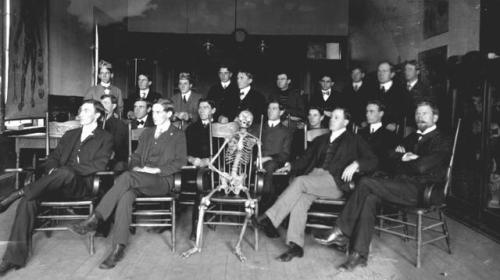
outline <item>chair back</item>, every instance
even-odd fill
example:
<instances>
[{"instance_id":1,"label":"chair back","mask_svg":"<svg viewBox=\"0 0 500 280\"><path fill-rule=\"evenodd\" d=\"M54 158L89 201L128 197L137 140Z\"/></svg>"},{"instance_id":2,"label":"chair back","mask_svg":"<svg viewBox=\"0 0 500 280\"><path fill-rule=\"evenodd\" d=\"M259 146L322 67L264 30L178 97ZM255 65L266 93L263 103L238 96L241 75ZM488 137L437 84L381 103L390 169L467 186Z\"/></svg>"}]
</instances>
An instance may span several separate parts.
<instances>
[{"instance_id":1,"label":"chair back","mask_svg":"<svg viewBox=\"0 0 500 280\"><path fill-rule=\"evenodd\" d=\"M146 128L140 128L132 129L132 127L131 123L128 123L128 146L128 150L129 158L128 156L129 163L132 153L134 152L133 145L134 142L138 142L140 136L144 130Z\"/></svg>"},{"instance_id":2,"label":"chair back","mask_svg":"<svg viewBox=\"0 0 500 280\"><path fill-rule=\"evenodd\" d=\"M317 137L325 134L330 132L330 130L326 128L315 129L307 130L307 124L304 128L305 131L304 136L304 148L307 149L307 143L312 141Z\"/></svg>"},{"instance_id":3,"label":"chair back","mask_svg":"<svg viewBox=\"0 0 500 280\"><path fill-rule=\"evenodd\" d=\"M449 163L446 174L446 181L443 189L444 195L444 197L447 197L451 183L452 179L452 173L454 162L455 155L458 139L459 134L461 126L461 118L459 118L457 124L457 125L454 136L452 150Z\"/></svg>"}]
</instances>

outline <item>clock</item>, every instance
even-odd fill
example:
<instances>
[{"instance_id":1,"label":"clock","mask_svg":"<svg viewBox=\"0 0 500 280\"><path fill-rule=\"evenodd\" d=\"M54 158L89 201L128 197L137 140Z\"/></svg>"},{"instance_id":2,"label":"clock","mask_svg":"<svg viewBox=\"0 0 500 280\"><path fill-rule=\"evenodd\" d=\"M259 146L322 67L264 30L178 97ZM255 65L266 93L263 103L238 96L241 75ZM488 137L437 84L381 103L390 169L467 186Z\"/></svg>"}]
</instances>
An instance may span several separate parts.
<instances>
[{"instance_id":1,"label":"clock","mask_svg":"<svg viewBox=\"0 0 500 280\"><path fill-rule=\"evenodd\" d=\"M243 42L245 41L248 34L246 30L241 28L238 28L234 30L233 35L235 41L239 43Z\"/></svg>"}]
</instances>

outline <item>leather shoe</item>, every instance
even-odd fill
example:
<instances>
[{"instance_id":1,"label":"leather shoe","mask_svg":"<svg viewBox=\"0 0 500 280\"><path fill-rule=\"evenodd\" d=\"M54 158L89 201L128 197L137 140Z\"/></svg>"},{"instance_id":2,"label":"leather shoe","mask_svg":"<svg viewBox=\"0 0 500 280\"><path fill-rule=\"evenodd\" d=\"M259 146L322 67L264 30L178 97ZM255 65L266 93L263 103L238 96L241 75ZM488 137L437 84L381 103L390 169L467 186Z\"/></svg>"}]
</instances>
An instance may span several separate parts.
<instances>
[{"instance_id":1,"label":"leather shoe","mask_svg":"<svg viewBox=\"0 0 500 280\"><path fill-rule=\"evenodd\" d=\"M10 270L14 269L16 270L20 268L20 266L6 261L2 261L0 264L0 277L1 277L7 274Z\"/></svg>"},{"instance_id":2,"label":"leather shoe","mask_svg":"<svg viewBox=\"0 0 500 280\"><path fill-rule=\"evenodd\" d=\"M257 218L254 217L256 216L252 216L252 222L253 226L261 230L265 233L267 237L272 238L276 238L280 237L280 235L278 231L274 226L269 218L264 214Z\"/></svg>"},{"instance_id":3,"label":"leather shoe","mask_svg":"<svg viewBox=\"0 0 500 280\"><path fill-rule=\"evenodd\" d=\"M326 246L335 245L341 248L346 247L349 240L342 232L339 227L336 227L333 229L324 236L326 237L314 237L315 241L321 244Z\"/></svg>"},{"instance_id":4,"label":"leather shoe","mask_svg":"<svg viewBox=\"0 0 500 280\"><path fill-rule=\"evenodd\" d=\"M0 200L0 213L2 213L6 211L12 203L14 203L17 199L21 198L24 194L24 190L22 189L20 190L16 190L5 196Z\"/></svg>"},{"instance_id":5,"label":"leather shoe","mask_svg":"<svg viewBox=\"0 0 500 280\"><path fill-rule=\"evenodd\" d=\"M95 232L97 229L99 223L99 219L96 215L95 213L90 216L90 217L83 221L69 226L68 229L73 232L82 235L84 235L90 232Z\"/></svg>"},{"instance_id":6,"label":"leather shoe","mask_svg":"<svg viewBox=\"0 0 500 280\"><path fill-rule=\"evenodd\" d=\"M289 249L284 253L277 257L277 261L278 260L282 262L287 262L291 261L294 257L303 257L303 248L296 244L292 242L290 242Z\"/></svg>"},{"instance_id":7,"label":"leather shoe","mask_svg":"<svg viewBox=\"0 0 500 280\"><path fill-rule=\"evenodd\" d=\"M99 266L100 269L110 269L116 266L117 263L122 260L125 254L125 245L123 244L116 244L110 254L108 256Z\"/></svg>"},{"instance_id":8,"label":"leather shoe","mask_svg":"<svg viewBox=\"0 0 500 280\"><path fill-rule=\"evenodd\" d=\"M365 256L361 256L358 252L352 252L354 253L350 254L346 262L342 264L339 268L340 271L350 271L354 270L354 268L358 266L365 267L367 266L367 259Z\"/></svg>"}]
</instances>

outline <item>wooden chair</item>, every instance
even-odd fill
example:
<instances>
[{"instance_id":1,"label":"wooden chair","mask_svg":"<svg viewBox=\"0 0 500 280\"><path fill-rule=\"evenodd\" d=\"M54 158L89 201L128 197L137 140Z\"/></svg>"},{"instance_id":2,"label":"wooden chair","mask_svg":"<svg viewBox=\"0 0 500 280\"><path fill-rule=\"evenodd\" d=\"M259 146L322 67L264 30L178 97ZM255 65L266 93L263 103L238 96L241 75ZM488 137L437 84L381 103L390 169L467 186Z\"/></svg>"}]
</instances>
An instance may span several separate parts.
<instances>
[{"instance_id":1,"label":"wooden chair","mask_svg":"<svg viewBox=\"0 0 500 280\"><path fill-rule=\"evenodd\" d=\"M147 227L148 228L171 228L171 241L172 245L171 250L175 253L176 231L176 222L175 213L176 195L172 194L166 194L163 196L140 196L135 199L133 208L131 228ZM129 123L129 161L133 151L133 142L137 142L141 134L145 130L142 128L136 129L132 129ZM180 173L176 173L174 176L174 190L180 189L181 183Z\"/></svg>"},{"instance_id":2,"label":"wooden chair","mask_svg":"<svg viewBox=\"0 0 500 280\"><path fill-rule=\"evenodd\" d=\"M401 237L405 240L415 240L417 244L416 268L421 267L421 252L422 246L444 239L445 239L449 254L451 254L450 242L450 238L443 210L446 206L446 200L452 180L452 175L454 159L461 123L461 119L459 119L457 125L454 137L452 152L446 174L446 181L442 184L434 184L426 187L421 198L421 204L416 207L398 207L397 213L383 214L376 216L379 220L379 225L375 227L378 231L389 233ZM432 232L438 236L423 241L423 232ZM408 214L416 216L416 222L408 222ZM415 232L413 235L408 233L408 227L414 228ZM437 213L437 218L429 215ZM441 230L435 229L440 227Z\"/></svg>"},{"instance_id":3,"label":"wooden chair","mask_svg":"<svg viewBox=\"0 0 500 280\"><path fill-rule=\"evenodd\" d=\"M205 212L203 224L211 226L215 230L216 225L227 226L235 226L239 227L243 226L246 214L245 209L245 203L248 201L243 192L238 195L231 194L226 194L222 191L213 195L211 199L211 204ZM254 164L254 157L252 153L248 164L239 166L246 175L244 185L248 187L251 197L255 204L255 215L259 216L258 205L263 186L263 174L258 171ZM212 140L211 152L216 151L223 145L225 138L231 136L236 131L237 127L234 123L223 124L213 123L210 128L210 133ZM207 194L211 191L219 186L219 174L208 169L202 169L198 174L197 183L199 194ZM226 147L215 161L213 165L223 172L230 172L232 166L226 163L225 156ZM258 230L254 228L254 249L258 251Z\"/></svg>"}]
</instances>

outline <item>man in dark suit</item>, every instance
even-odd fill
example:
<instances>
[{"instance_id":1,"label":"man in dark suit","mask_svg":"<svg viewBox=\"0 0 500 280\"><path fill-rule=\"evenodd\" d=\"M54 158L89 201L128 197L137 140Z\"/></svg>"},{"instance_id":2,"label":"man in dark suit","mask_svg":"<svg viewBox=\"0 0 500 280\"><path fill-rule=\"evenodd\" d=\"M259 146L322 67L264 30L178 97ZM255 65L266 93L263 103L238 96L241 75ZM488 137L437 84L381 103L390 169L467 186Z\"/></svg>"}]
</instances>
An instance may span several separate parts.
<instances>
[{"instance_id":1,"label":"man in dark suit","mask_svg":"<svg viewBox=\"0 0 500 280\"><path fill-rule=\"evenodd\" d=\"M214 85L210 88L208 93L207 98L215 102L215 107L217 110L214 116L214 120L219 120L219 122L225 123L234 120L237 114L236 104L240 101L238 99L239 93L239 89L235 82L231 80L232 76L232 72L230 68L226 65L220 65L218 74L220 82Z\"/></svg>"},{"instance_id":2,"label":"man in dark suit","mask_svg":"<svg viewBox=\"0 0 500 280\"><path fill-rule=\"evenodd\" d=\"M29 253L29 246L40 199L44 197L59 197L69 199L83 198L91 194L92 182L92 174L105 169L112 152L113 142L112 137L109 133L102 130L98 125L98 120L104 116L104 109L99 101L87 100L81 105L79 113L81 128L70 130L66 132L53 152L49 155L45 167L46 173L38 180L19 190L13 192L0 200L0 212L4 212L14 201L20 199L16 212L7 247L0 265L0 277L10 270L16 268L24 267L27 261Z\"/></svg>"},{"instance_id":3,"label":"man in dark suit","mask_svg":"<svg viewBox=\"0 0 500 280\"><path fill-rule=\"evenodd\" d=\"M305 114L305 106L304 101L298 89L293 88L289 85L292 83L292 80L289 73L282 71L277 74L277 91L273 92L268 100L275 100L284 106L285 112L285 116L289 116L291 121L297 122L298 121L304 120Z\"/></svg>"},{"instance_id":4,"label":"man in dark suit","mask_svg":"<svg viewBox=\"0 0 500 280\"><path fill-rule=\"evenodd\" d=\"M377 156L379 160L378 170L385 172L391 171L391 162L389 158L390 151L394 150L394 149L399 142L395 133L388 130L382 125L382 121L385 110L385 105L375 99L374 101L368 101L366 108L366 118L367 126L359 130L358 134L364 138Z\"/></svg>"},{"instance_id":5,"label":"man in dark suit","mask_svg":"<svg viewBox=\"0 0 500 280\"><path fill-rule=\"evenodd\" d=\"M437 97L433 95L429 86L422 81L419 77L420 73L420 66L416 60L407 61L404 65L404 71L406 83L406 88L411 99L411 112L414 112L417 104L423 101L427 101L437 105Z\"/></svg>"},{"instance_id":6,"label":"man in dark suit","mask_svg":"<svg viewBox=\"0 0 500 280\"><path fill-rule=\"evenodd\" d=\"M114 185L104 196L92 215L86 221L70 226L71 230L82 235L96 230L99 221L106 221L115 211L114 222L113 247L107 258L98 266L102 269L112 269L124 256L129 236L129 226L132 220L132 208L134 201L138 194L149 195L164 195L172 191L174 173L179 172L186 161L186 142L184 133L170 123L170 119L175 111L170 102L159 100L153 107L153 117L155 124L155 128L146 128L140 136L138 147L132 155L130 163L130 170L123 173L116 179Z\"/></svg>"},{"instance_id":7,"label":"man in dark suit","mask_svg":"<svg viewBox=\"0 0 500 280\"><path fill-rule=\"evenodd\" d=\"M265 214L254 220L255 225L264 231L268 237L278 237L279 235L276 229L289 214L290 220L288 228L286 242L289 246L288 250L277 258L281 261L290 261L293 257L303 257L304 234L308 211L313 201L319 197L325 197L335 199L342 197L344 191L350 190L351 180L356 172L369 172L375 169L377 165L377 158L373 153L368 145L361 137L346 130L350 117L349 113L346 109L338 108L333 110L330 125L331 133L320 136L315 139L304 155L291 164L287 164L278 171L287 171L294 175L298 175L281 195L273 206L265 212Z\"/></svg>"},{"instance_id":8,"label":"man in dark suit","mask_svg":"<svg viewBox=\"0 0 500 280\"><path fill-rule=\"evenodd\" d=\"M331 114L334 108L341 107L346 107L346 101L343 95L338 91L334 89L334 83L331 75L323 75L319 82L320 86L320 90L312 94L310 100L310 106L312 106L321 108L324 112L325 117L323 121L324 126L327 127L329 123L329 119L331 118Z\"/></svg>"},{"instance_id":9,"label":"man in dark suit","mask_svg":"<svg viewBox=\"0 0 500 280\"><path fill-rule=\"evenodd\" d=\"M258 123L263 115L265 111L266 105L266 101L263 95L259 92L254 89L251 85L253 81L253 75L251 72L244 70L239 70L237 77L237 82L239 90L239 97L238 101L236 105L238 115L242 110L247 110L251 111L254 116L254 123ZM225 104L224 107L232 106L229 104Z\"/></svg>"},{"instance_id":10,"label":"man in dark suit","mask_svg":"<svg viewBox=\"0 0 500 280\"><path fill-rule=\"evenodd\" d=\"M397 125L402 126L407 113L411 106L410 98L407 91L400 85L393 80L394 76L395 76L394 67L390 62L382 62L378 64L377 73L377 78L379 83L378 88L373 91L373 99L379 100L386 106L386 110L384 120L384 125L390 130L395 132Z\"/></svg>"},{"instance_id":11,"label":"man in dark suit","mask_svg":"<svg viewBox=\"0 0 500 280\"><path fill-rule=\"evenodd\" d=\"M346 262L340 266L342 270L353 270L357 265L366 266L369 252L369 248L376 218L376 210L379 203L383 201L406 206L417 206L419 197L427 185L441 183L445 180L447 163L450 155L451 148L449 139L442 134L436 127L439 113L435 106L427 102L422 102L417 107L415 118L419 130L404 139L402 145L397 147L391 156L398 161L394 177L389 179L384 178L364 177L360 179L336 222L336 226L323 238L315 239L322 244L345 246L349 239L351 248L350 254Z\"/></svg>"},{"instance_id":12,"label":"man in dark suit","mask_svg":"<svg viewBox=\"0 0 500 280\"><path fill-rule=\"evenodd\" d=\"M263 212L272 205L276 199L276 190L273 184L273 173L287 162L289 158L292 139L290 130L279 121L284 112L284 108L278 100L271 100L268 104L267 115L268 121L263 125L262 140L262 165L266 172L264 177L263 196L261 203L262 207L260 208Z\"/></svg>"},{"instance_id":13,"label":"man in dark suit","mask_svg":"<svg viewBox=\"0 0 500 280\"><path fill-rule=\"evenodd\" d=\"M366 107L369 96L369 86L365 83L364 79L365 75L365 70L360 66L356 66L351 69L351 83L345 87L343 91L343 95L346 100L346 105L352 114L353 123L360 125L365 121L365 117Z\"/></svg>"},{"instance_id":14,"label":"man in dark suit","mask_svg":"<svg viewBox=\"0 0 500 280\"><path fill-rule=\"evenodd\" d=\"M200 98L202 97L201 94L196 93L191 90L193 85L192 79L189 73L180 73L178 86L180 93L175 94L172 98L173 105L175 109L175 114L174 116L177 122L183 130L192 123L196 122L198 118L198 103Z\"/></svg>"},{"instance_id":15,"label":"man in dark suit","mask_svg":"<svg viewBox=\"0 0 500 280\"><path fill-rule=\"evenodd\" d=\"M102 127L105 131L109 132L113 137L113 149L114 155L111 160L109 165L114 172L118 174L126 170L128 159L128 128L126 124L121 120L115 117L114 113L117 106L117 100L115 96L109 95L103 95L101 98L101 103L105 110L105 116Z\"/></svg>"},{"instance_id":16,"label":"man in dark suit","mask_svg":"<svg viewBox=\"0 0 500 280\"><path fill-rule=\"evenodd\" d=\"M148 101L143 99L139 99L134 102L134 112L133 117L131 121L131 125L132 129L142 128L147 127L153 127L154 125L153 119L151 113L151 109L152 105L153 104Z\"/></svg>"},{"instance_id":17,"label":"man in dark suit","mask_svg":"<svg viewBox=\"0 0 500 280\"><path fill-rule=\"evenodd\" d=\"M127 116L129 119L133 118L134 110L134 104L136 100L141 99L145 100L151 104L155 103L162 97L160 93L152 91L150 87L151 87L152 83L151 76L145 73L140 73L138 77L137 85L138 87L137 91L132 94L128 96Z\"/></svg>"}]
</instances>

